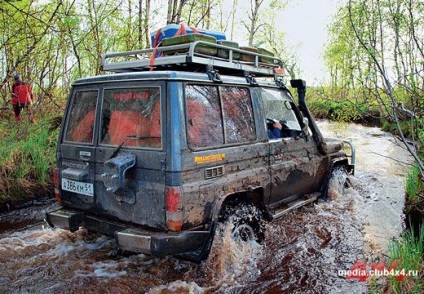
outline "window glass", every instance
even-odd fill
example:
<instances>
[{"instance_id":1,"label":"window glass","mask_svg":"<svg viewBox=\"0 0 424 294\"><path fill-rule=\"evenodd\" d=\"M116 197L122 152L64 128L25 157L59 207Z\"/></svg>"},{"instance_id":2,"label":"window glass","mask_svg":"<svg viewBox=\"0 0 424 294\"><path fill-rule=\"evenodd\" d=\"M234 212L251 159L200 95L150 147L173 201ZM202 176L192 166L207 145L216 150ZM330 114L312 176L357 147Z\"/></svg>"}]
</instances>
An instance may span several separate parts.
<instances>
[{"instance_id":1,"label":"window glass","mask_svg":"<svg viewBox=\"0 0 424 294\"><path fill-rule=\"evenodd\" d=\"M262 89L262 96L264 107L264 111L266 118L279 120L285 121L289 130L301 131L301 128L293 109L294 105L293 104L283 91L276 89Z\"/></svg>"},{"instance_id":2,"label":"window glass","mask_svg":"<svg viewBox=\"0 0 424 294\"><path fill-rule=\"evenodd\" d=\"M218 93L218 88L214 86L198 85L186 85L186 92L187 116L187 128L188 142L190 146L195 148L217 146L223 144L224 142L222 123L221 110Z\"/></svg>"},{"instance_id":3,"label":"window glass","mask_svg":"<svg viewBox=\"0 0 424 294\"><path fill-rule=\"evenodd\" d=\"M104 101L102 115L101 143L109 145L117 145L154 148L161 148L161 131L160 108L160 87L140 87L138 88L128 88L106 89L104 93Z\"/></svg>"},{"instance_id":4,"label":"window glass","mask_svg":"<svg viewBox=\"0 0 424 294\"><path fill-rule=\"evenodd\" d=\"M220 90L224 114L224 122L226 133L226 143L248 142L256 139L253 112L249 88L233 87L220 87Z\"/></svg>"},{"instance_id":5,"label":"window glass","mask_svg":"<svg viewBox=\"0 0 424 294\"><path fill-rule=\"evenodd\" d=\"M75 93L72 102L71 108L71 112L69 116L65 137L65 141L68 141L84 143L92 143L93 139L96 108L98 93L98 91L95 90L91 91L80 91Z\"/></svg>"}]
</instances>

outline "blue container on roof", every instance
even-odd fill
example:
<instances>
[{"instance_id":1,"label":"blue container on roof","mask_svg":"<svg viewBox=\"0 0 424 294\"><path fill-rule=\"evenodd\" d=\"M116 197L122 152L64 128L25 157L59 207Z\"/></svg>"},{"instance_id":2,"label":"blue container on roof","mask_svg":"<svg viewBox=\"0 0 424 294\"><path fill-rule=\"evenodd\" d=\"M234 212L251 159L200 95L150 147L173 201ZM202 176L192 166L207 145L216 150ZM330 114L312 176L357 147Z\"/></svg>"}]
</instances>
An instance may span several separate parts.
<instances>
[{"instance_id":1,"label":"blue container on roof","mask_svg":"<svg viewBox=\"0 0 424 294\"><path fill-rule=\"evenodd\" d=\"M226 37L224 32L211 30L199 29L198 28L199 33L215 37L217 41L220 40L226 40Z\"/></svg>"},{"instance_id":2,"label":"blue container on roof","mask_svg":"<svg viewBox=\"0 0 424 294\"><path fill-rule=\"evenodd\" d=\"M152 33L151 34L151 41L152 47L157 46L160 42L162 40L166 38L170 38L177 35L184 35L184 29L186 34L190 34L197 33L195 28L194 31L191 27L182 25L170 24ZM196 29L199 33L215 37L218 40L226 40L225 32L216 31L201 29Z\"/></svg>"}]
</instances>

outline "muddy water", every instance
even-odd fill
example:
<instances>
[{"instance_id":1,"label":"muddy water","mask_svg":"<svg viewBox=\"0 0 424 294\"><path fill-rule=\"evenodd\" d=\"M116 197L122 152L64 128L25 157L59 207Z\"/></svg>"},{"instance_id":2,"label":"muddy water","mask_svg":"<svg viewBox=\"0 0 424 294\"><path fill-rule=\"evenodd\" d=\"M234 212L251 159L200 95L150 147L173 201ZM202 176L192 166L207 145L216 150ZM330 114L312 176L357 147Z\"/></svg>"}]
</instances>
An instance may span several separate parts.
<instances>
[{"instance_id":1,"label":"muddy water","mask_svg":"<svg viewBox=\"0 0 424 294\"><path fill-rule=\"evenodd\" d=\"M369 128L351 124L343 125L321 122L320 127L326 136L347 138L357 146L357 163L355 176L349 176L350 187L343 189L336 185L331 188L330 201L321 201L300 209L268 225L264 244L260 245L255 243L238 246L231 240L228 228L221 228L222 237L216 238L209 260L198 265L172 258L158 259L143 255L122 256L115 253L113 240L107 237L89 235L83 230L73 233L45 227L42 220L45 211L55 209L55 202L42 202L35 206L0 215L0 293L143 293L353 293L365 293L369 291L366 283L349 280L338 274L338 270L348 270L360 258L371 260L384 257L389 239L398 236L402 230L403 216L403 177L409 166L400 162L410 162L407 153L393 141L393 137L375 128Z\"/></svg>"}]
</instances>

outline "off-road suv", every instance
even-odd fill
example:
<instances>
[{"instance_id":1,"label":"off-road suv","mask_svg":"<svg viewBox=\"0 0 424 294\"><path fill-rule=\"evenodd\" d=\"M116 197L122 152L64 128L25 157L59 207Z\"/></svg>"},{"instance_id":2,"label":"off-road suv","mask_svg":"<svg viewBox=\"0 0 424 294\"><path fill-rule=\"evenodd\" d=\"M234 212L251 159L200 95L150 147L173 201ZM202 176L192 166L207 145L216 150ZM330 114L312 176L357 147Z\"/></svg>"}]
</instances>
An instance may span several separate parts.
<instances>
[{"instance_id":1,"label":"off-road suv","mask_svg":"<svg viewBox=\"0 0 424 294\"><path fill-rule=\"evenodd\" d=\"M189 44L156 48L159 57L151 58L153 49L107 54L102 59L103 70L114 73L77 80L73 85L62 123L57 152L57 167L54 172L56 198L63 205L61 209L47 213L47 221L52 226L75 231L82 226L91 231L114 236L120 249L159 256L173 255L197 261L207 258L217 223L238 212L240 217L234 230L239 230L242 239L251 238L263 240L262 219L278 218L295 208L326 196L329 180L333 170L341 168L350 173L354 172L354 150L350 144L348 155L343 150L343 141L324 139L316 125L305 103L305 81L292 79L291 86L298 92L298 104L280 77L283 65L280 59L225 46L195 42ZM227 52L226 58L206 55L195 49L199 46L211 46ZM276 124L274 119L279 120L283 126L281 138L269 138ZM238 54L247 56L250 61L240 61L232 57Z\"/></svg>"}]
</instances>

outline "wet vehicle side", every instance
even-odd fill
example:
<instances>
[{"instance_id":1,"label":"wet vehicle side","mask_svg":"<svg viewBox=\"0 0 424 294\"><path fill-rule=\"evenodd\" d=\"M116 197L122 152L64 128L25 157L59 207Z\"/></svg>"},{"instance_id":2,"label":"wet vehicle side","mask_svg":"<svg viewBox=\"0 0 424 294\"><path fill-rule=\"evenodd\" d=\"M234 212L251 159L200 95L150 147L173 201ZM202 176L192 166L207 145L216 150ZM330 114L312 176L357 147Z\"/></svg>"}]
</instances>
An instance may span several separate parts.
<instances>
[{"instance_id":1,"label":"wet vehicle side","mask_svg":"<svg viewBox=\"0 0 424 294\"><path fill-rule=\"evenodd\" d=\"M340 167L353 174L353 164L343 150L343 142L322 137L305 103L305 83L301 80L290 81L299 96L296 104L290 91L280 80L253 80L248 77L227 75L211 78L210 72L194 72L167 70L121 73L80 79L74 83L61 128L57 152L57 167L54 172L56 197L63 207L59 210L47 213L46 219L50 225L72 231L84 227L91 231L114 236L120 249L159 256L174 255L195 261L206 259L213 239L217 222L224 220L242 204L261 213L255 222L282 216L291 210L326 196L329 179L333 170ZM267 119L284 119L286 129L282 138L269 139L270 124ZM250 229L257 240L261 239L258 225L244 219L240 224Z\"/></svg>"}]
</instances>

